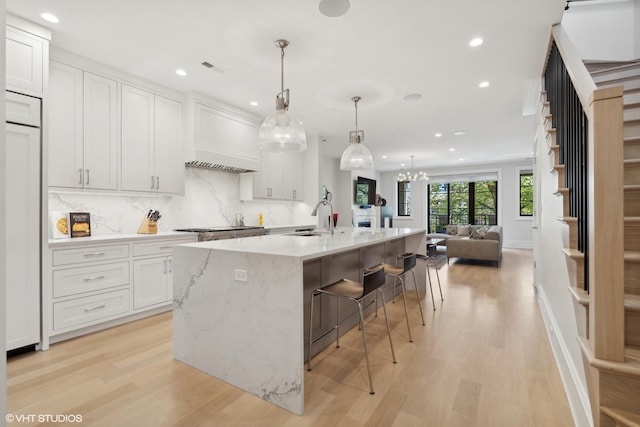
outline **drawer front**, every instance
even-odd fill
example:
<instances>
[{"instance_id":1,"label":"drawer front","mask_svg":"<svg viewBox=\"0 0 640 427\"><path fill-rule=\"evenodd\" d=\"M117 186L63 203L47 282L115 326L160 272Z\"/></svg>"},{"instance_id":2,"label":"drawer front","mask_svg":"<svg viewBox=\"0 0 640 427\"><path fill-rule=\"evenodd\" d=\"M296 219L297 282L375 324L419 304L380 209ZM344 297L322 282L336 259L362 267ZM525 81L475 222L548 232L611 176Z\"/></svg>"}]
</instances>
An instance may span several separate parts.
<instances>
[{"instance_id":1,"label":"drawer front","mask_svg":"<svg viewBox=\"0 0 640 427\"><path fill-rule=\"evenodd\" d=\"M88 326L93 323L97 323L105 319L129 312L130 308L130 292L127 288L123 290L114 291L98 295L60 302L53 304L53 329L57 331L75 327L79 327Z\"/></svg>"},{"instance_id":2,"label":"drawer front","mask_svg":"<svg viewBox=\"0 0 640 427\"><path fill-rule=\"evenodd\" d=\"M188 238L159 241L143 243L133 243L133 256L159 255L162 254L172 254L172 245L187 243L192 243L196 241L196 237L192 238Z\"/></svg>"},{"instance_id":3,"label":"drawer front","mask_svg":"<svg viewBox=\"0 0 640 427\"><path fill-rule=\"evenodd\" d=\"M129 284L129 277L130 265L128 261L116 263L59 270L53 272L53 297L57 298Z\"/></svg>"},{"instance_id":4,"label":"drawer front","mask_svg":"<svg viewBox=\"0 0 640 427\"><path fill-rule=\"evenodd\" d=\"M6 92L6 121L21 124L37 127L40 127L40 99L18 94L11 92Z\"/></svg>"},{"instance_id":5,"label":"drawer front","mask_svg":"<svg viewBox=\"0 0 640 427\"><path fill-rule=\"evenodd\" d=\"M53 266L69 265L70 264L109 260L129 257L129 244L122 244L120 245L87 247L68 249L61 249L53 250Z\"/></svg>"}]
</instances>

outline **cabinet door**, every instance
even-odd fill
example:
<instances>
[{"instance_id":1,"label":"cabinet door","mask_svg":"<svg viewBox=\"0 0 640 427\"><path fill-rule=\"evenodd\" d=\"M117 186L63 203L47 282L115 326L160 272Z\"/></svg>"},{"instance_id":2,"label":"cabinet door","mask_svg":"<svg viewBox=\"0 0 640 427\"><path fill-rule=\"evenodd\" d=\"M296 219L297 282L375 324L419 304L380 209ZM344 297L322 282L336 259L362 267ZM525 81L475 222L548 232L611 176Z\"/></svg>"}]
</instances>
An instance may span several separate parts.
<instances>
[{"instance_id":1,"label":"cabinet door","mask_svg":"<svg viewBox=\"0 0 640 427\"><path fill-rule=\"evenodd\" d=\"M84 188L114 190L118 189L118 146L117 123L117 82L91 73L84 72L84 162Z\"/></svg>"},{"instance_id":2,"label":"cabinet door","mask_svg":"<svg viewBox=\"0 0 640 427\"><path fill-rule=\"evenodd\" d=\"M268 174L269 198L276 199L281 199L285 198L283 176L283 168L288 167L284 162L284 153L270 152L267 155L267 163L265 168Z\"/></svg>"},{"instance_id":3,"label":"cabinet door","mask_svg":"<svg viewBox=\"0 0 640 427\"><path fill-rule=\"evenodd\" d=\"M184 193L184 173L185 167L182 155L183 117L182 103L156 95L155 100L155 173L157 177L157 191L165 193Z\"/></svg>"},{"instance_id":4,"label":"cabinet door","mask_svg":"<svg viewBox=\"0 0 640 427\"><path fill-rule=\"evenodd\" d=\"M282 180L283 186L283 198L288 200L303 201L304 199L304 155L301 153L295 153L287 152L283 154L283 166L282 170L283 176Z\"/></svg>"},{"instance_id":5,"label":"cabinet door","mask_svg":"<svg viewBox=\"0 0 640 427\"><path fill-rule=\"evenodd\" d=\"M82 70L51 60L50 66L49 87L49 139L48 143L49 167L49 186L55 187L82 188L84 181L83 150L83 77Z\"/></svg>"},{"instance_id":6,"label":"cabinet door","mask_svg":"<svg viewBox=\"0 0 640 427\"><path fill-rule=\"evenodd\" d=\"M43 57L45 40L12 27L6 27L6 87L9 90L43 98Z\"/></svg>"},{"instance_id":7,"label":"cabinet door","mask_svg":"<svg viewBox=\"0 0 640 427\"><path fill-rule=\"evenodd\" d=\"M171 291L169 287L168 273L169 269L168 257L160 257L134 261L133 278L133 303L134 309L138 309L161 303L168 302Z\"/></svg>"},{"instance_id":8,"label":"cabinet door","mask_svg":"<svg viewBox=\"0 0 640 427\"><path fill-rule=\"evenodd\" d=\"M142 191L155 191L156 185L154 162L154 95L149 92L123 84L121 100L122 105L121 114L122 188L123 190Z\"/></svg>"},{"instance_id":9,"label":"cabinet door","mask_svg":"<svg viewBox=\"0 0 640 427\"><path fill-rule=\"evenodd\" d=\"M7 350L13 349L39 342L40 332L40 236L38 227L40 215L40 130L30 127L6 124L6 158L4 159L7 176L11 178L5 182L6 204L13 208L6 211L6 224L4 245L6 243L6 298Z\"/></svg>"}]
</instances>

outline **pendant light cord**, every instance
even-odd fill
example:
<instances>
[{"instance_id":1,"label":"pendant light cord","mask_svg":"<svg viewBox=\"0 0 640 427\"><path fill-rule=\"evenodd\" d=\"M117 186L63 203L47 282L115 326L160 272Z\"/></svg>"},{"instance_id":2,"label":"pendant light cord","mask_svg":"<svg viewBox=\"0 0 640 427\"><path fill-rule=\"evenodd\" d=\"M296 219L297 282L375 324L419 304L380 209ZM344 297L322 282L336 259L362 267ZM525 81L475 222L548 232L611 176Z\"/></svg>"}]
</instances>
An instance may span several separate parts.
<instances>
[{"instance_id":1,"label":"pendant light cord","mask_svg":"<svg viewBox=\"0 0 640 427\"><path fill-rule=\"evenodd\" d=\"M285 46L280 45L281 49L281 93L285 92L284 91L284 52Z\"/></svg>"}]
</instances>

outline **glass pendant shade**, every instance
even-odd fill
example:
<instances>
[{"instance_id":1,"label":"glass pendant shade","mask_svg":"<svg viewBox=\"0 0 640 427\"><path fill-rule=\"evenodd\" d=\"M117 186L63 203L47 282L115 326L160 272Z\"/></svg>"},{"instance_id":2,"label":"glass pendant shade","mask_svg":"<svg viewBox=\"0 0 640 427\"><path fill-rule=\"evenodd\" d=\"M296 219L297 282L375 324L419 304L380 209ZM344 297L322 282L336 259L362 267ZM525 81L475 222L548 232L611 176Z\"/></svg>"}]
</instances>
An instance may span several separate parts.
<instances>
[{"instance_id":1,"label":"glass pendant shade","mask_svg":"<svg viewBox=\"0 0 640 427\"><path fill-rule=\"evenodd\" d=\"M374 164L372 156L369 150L361 142L364 138L364 131L358 131L357 110L357 104L361 97L357 96L351 98L355 106L355 131L350 132L350 143L341 156L340 167L341 170L357 170L366 169L370 170L374 169Z\"/></svg>"},{"instance_id":2,"label":"glass pendant shade","mask_svg":"<svg viewBox=\"0 0 640 427\"><path fill-rule=\"evenodd\" d=\"M328 17L339 17L347 13L350 7L350 4L349 0L321 0L319 4L319 9L322 14Z\"/></svg>"},{"instance_id":3,"label":"glass pendant shade","mask_svg":"<svg viewBox=\"0 0 640 427\"><path fill-rule=\"evenodd\" d=\"M258 146L261 150L282 152L287 151L301 152L307 150L307 143L306 134L302 123L298 120L288 111L284 109L279 109L268 115L263 122L260 127L258 135Z\"/></svg>"},{"instance_id":4,"label":"glass pendant shade","mask_svg":"<svg viewBox=\"0 0 640 427\"><path fill-rule=\"evenodd\" d=\"M369 150L360 142L351 142L348 148L343 152L340 163L340 170L347 170L372 169L374 168L374 164L372 156Z\"/></svg>"},{"instance_id":5,"label":"glass pendant shade","mask_svg":"<svg viewBox=\"0 0 640 427\"><path fill-rule=\"evenodd\" d=\"M281 50L281 92L276 95L276 110L265 118L260 127L258 133L258 148L261 150L275 152L301 152L307 150L307 145L306 134L302 123L293 116L288 110L290 101L289 96L289 89L284 89L284 50L289 44L288 40L278 39L275 43L277 47Z\"/></svg>"}]
</instances>

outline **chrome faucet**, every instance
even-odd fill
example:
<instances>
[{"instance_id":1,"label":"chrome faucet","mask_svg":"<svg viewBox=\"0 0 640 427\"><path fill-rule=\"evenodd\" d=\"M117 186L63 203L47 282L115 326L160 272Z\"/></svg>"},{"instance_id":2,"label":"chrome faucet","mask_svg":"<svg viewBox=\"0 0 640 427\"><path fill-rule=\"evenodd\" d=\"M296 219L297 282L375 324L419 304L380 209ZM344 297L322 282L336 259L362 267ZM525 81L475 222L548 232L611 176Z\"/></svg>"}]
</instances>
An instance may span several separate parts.
<instances>
[{"instance_id":1,"label":"chrome faucet","mask_svg":"<svg viewBox=\"0 0 640 427\"><path fill-rule=\"evenodd\" d=\"M334 234L333 217L333 208L331 203L332 197L332 193L327 190L326 186L323 186L323 198L316 204L311 213L311 216L317 216L318 209L322 205L326 206L327 204L330 208L331 214L330 213L328 229L332 235Z\"/></svg>"}]
</instances>

